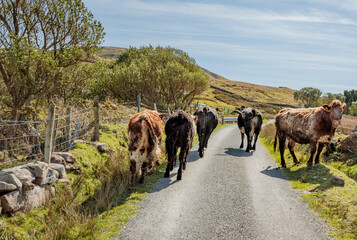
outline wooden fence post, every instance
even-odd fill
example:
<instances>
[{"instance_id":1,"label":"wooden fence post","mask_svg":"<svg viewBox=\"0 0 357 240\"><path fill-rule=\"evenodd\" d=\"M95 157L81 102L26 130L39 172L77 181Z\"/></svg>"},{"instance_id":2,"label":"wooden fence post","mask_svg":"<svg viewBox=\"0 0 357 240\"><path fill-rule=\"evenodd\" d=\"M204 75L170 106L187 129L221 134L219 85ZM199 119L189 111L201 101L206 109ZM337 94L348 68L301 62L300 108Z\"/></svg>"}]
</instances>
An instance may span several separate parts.
<instances>
[{"instance_id":1,"label":"wooden fence post","mask_svg":"<svg viewBox=\"0 0 357 240\"><path fill-rule=\"evenodd\" d=\"M44 156L44 160L46 163L50 163L52 147L53 130L54 124L55 111L55 107L54 105L50 105L48 110L48 114L47 125L45 143Z\"/></svg>"},{"instance_id":2,"label":"wooden fence post","mask_svg":"<svg viewBox=\"0 0 357 240\"><path fill-rule=\"evenodd\" d=\"M222 116L222 126L224 123L224 116Z\"/></svg>"},{"instance_id":3,"label":"wooden fence post","mask_svg":"<svg viewBox=\"0 0 357 240\"><path fill-rule=\"evenodd\" d=\"M168 109L168 114L171 115L171 112L169 106Z\"/></svg>"},{"instance_id":4,"label":"wooden fence post","mask_svg":"<svg viewBox=\"0 0 357 240\"><path fill-rule=\"evenodd\" d=\"M157 107L155 102L154 105L154 109L157 113Z\"/></svg>"},{"instance_id":5,"label":"wooden fence post","mask_svg":"<svg viewBox=\"0 0 357 240\"><path fill-rule=\"evenodd\" d=\"M65 140L65 149L67 152L70 148L71 132L71 109L69 106L66 110L66 120L65 137L66 135Z\"/></svg>"},{"instance_id":6,"label":"wooden fence post","mask_svg":"<svg viewBox=\"0 0 357 240\"><path fill-rule=\"evenodd\" d=\"M94 128L93 137L93 141L99 141L99 98L97 95L94 99Z\"/></svg>"},{"instance_id":7,"label":"wooden fence post","mask_svg":"<svg viewBox=\"0 0 357 240\"><path fill-rule=\"evenodd\" d=\"M141 108L140 110L141 105L140 107L141 103L140 105L141 98L139 94L138 97L138 112L140 112Z\"/></svg>"},{"instance_id":8,"label":"wooden fence post","mask_svg":"<svg viewBox=\"0 0 357 240\"><path fill-rule=\"evenodd\" d=\"M53 131L52 144L51 154L54 150L55 152L56 146L56 136L58 121L58 117L60 116L56 115L55 116Z\"/></svg>"}]
</instances>

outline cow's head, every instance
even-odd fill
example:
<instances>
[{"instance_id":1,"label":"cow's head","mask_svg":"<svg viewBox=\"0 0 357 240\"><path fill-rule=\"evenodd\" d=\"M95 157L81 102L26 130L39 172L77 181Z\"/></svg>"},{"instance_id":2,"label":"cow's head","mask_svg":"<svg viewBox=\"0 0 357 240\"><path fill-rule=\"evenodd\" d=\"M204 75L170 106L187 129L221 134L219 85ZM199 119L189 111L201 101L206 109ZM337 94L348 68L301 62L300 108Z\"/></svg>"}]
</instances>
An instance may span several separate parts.
<instances>
[{"instance_id":1,"label":"cow's head","mask_svg":"<svg viewBox=\"0 0 357 240\"><path fill-rule=\"evenodd\" d=\"M332 126L335 128L336 128L341 124L341 120L344 109L346 107L346 103L342 103L338 100L333 100L330 105L324 104L323 107L324 111L326 111L330 116L332 122Z\"/></svg>"}]
</instances>

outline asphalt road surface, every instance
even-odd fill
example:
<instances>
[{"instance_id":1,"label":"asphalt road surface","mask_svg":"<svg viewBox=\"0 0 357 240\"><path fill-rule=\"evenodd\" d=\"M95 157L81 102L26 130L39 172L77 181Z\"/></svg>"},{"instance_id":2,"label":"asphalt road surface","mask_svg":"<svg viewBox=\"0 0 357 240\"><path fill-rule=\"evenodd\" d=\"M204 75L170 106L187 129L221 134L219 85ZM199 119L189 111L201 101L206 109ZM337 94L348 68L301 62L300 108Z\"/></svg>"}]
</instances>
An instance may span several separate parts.
<instances>
[{"instance_id":1,"label":"asphalt road surface","mask_svg":"<svg viewBox=\"0 0 357 240\"><path fill-rule=\"evenodd\" d=\"M327 228L323 221L318 219L299 198L299 192L290 189L288 181L261 144L257 141L257 148L255 152L246 153L243 149L239 149L240 139L237 126L233 125L222 128L211 135L204 158L199 158L196 144L190 152L186 169L183 173L181 182L176 180L177 166L171 173L169 178L162 178L141 206L140 213L130 221L124 231L119 235L120 239L235 239L273 239L296 240L300 239L313 240L330 239Z\"/></svg>"}]
</instances>

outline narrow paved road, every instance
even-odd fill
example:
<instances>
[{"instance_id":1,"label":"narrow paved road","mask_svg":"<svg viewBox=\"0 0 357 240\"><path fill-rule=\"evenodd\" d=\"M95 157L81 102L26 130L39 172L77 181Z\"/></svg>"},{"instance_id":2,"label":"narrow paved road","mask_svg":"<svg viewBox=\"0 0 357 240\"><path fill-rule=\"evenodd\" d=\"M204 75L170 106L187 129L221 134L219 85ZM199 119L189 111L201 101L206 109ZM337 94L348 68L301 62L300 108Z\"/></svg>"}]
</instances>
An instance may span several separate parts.
<instances>
[{"instance_id":1,"label":"narrow paved road","mask_svg":"<svg viewBox=\"0 0 357 240\"><path fill-rule=\"evenodd\" d=\"M210 239L285 239L303 239L314 240L329 239L328 230L323 222L317 219L307 207L299 198L299 192L290 189L289 183L260 143L257 143L257 151L248 153L238 148L240 141L237 126L233 125L222 128L211 136L204 158L199 158L196 145L189 154L188 163L181 181L176 181L177 166L171 174L169 179L162 178L142 205L138 216L131 220L119 239Z\"/></svg>"}]
</instances>

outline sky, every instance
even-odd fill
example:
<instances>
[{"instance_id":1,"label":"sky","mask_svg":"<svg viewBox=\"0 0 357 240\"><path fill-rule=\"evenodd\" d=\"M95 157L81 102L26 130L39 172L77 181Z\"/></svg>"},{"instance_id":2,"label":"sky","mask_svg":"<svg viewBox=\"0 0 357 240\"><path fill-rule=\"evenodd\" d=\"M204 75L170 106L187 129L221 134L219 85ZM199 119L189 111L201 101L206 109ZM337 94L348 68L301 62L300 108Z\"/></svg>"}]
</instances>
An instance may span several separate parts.
<instances>
[{"instance_id":1,"label":"sky","mask_svg":"<svg viewBox=\"0 0 357 240\"><path fill-rule=\"evenodd\" d=\"M244 1L224 0L219 1L157 0L84 0L85 5L102 24L106 34L103 46L127 47L155 46L169 46L183 50L191 57L195 59L198 65L224 77L233 80L275 87L287 87L298 90L304 87L312 87L320 89L324 93L341 93L345 90L357 89L357 0L248 0Z\"/></svg>"}]
</instances>

